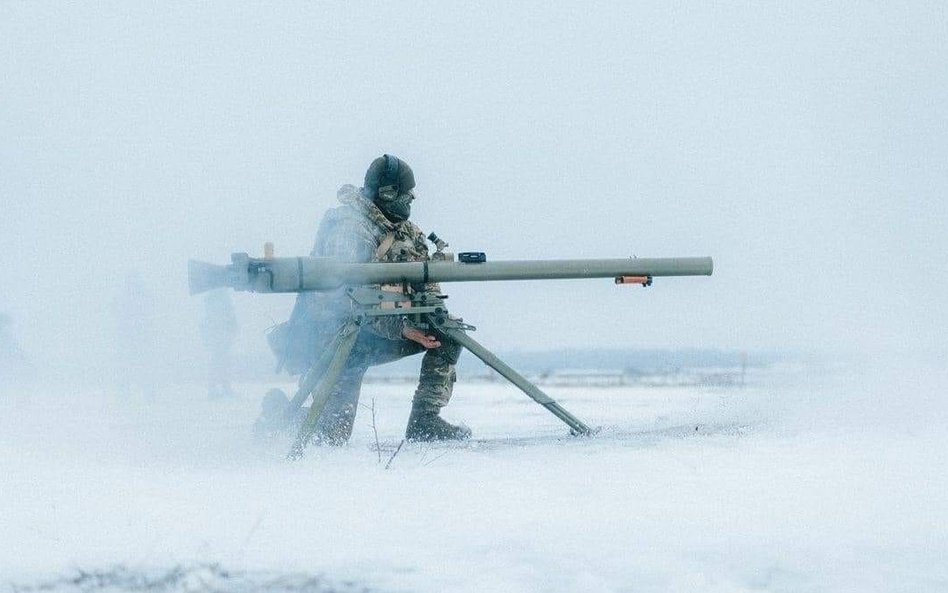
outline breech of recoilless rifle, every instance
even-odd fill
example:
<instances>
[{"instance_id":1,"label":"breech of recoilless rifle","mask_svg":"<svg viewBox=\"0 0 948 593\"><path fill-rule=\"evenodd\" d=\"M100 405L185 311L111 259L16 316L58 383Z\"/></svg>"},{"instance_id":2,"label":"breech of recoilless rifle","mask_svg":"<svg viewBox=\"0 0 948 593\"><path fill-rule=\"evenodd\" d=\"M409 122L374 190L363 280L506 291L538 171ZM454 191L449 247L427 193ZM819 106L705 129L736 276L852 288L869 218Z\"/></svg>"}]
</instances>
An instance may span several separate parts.
<instances>
[{"instance_id":1,"label":"breech of recoilless rifle","mask_svg":"<svg viewBox=\"0 0 948 593\"><path fill-rule=\"evenodd\" d=\"M400 284L526 280L576 279L581 278L615 278L616 283L650 284L652 277L712 275L713 263L710 257L496 261L475 263L440 261L393 263L345 263L331 258L307 257L252 258L245 253L234 253L230 265L222 266L191 260L189 264L190 293L194 295L216 288L229 287L236 290L263 293L286 293L310 291L326 291L349 285Z\"/></svg>"}]
</instances>

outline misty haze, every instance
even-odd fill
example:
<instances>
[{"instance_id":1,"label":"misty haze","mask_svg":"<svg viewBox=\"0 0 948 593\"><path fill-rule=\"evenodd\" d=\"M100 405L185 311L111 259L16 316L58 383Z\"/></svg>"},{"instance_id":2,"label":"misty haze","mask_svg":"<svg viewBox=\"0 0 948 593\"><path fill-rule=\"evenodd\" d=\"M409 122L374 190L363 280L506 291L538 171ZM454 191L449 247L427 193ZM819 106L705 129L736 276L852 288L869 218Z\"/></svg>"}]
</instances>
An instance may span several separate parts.
<instances>
[{"instance_id":1,"label":"misty haze","mask_svg":"<svg viewBox=\"0 0 948 593\"><path fill-rule=\"evenodd\" d=\"M938 3L735 4L601 3L286 3L249 6L214 1L195 5L0 4L0 337L0 592L500 591L948 591L948 274L948 10ZM427 305L442 253L483 253L487 263L457 263L488 275L504 261L682 258L648 270L574 279L442 282L431 317L402 314L402 305ZM424 261L423 278L371 284L365 304L343 288L296 296L311 260L281 260L312 255L395 265ZM242 252L258 267L203 268L189 279L189 260L225 267ZM477 349L478 343L511 367L514 379ZM350 423L341 429L327 422L333 413ZM317 321L335 329L315 340Z\"/></svg>"}]
</instances>

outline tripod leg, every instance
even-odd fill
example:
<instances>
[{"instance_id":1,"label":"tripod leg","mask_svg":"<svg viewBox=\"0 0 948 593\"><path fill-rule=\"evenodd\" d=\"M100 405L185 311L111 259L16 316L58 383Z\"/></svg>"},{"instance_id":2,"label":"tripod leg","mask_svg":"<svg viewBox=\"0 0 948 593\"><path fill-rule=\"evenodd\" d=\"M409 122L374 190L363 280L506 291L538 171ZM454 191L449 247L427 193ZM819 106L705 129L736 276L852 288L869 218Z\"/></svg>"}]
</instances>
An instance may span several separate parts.
<instances>
[{"instance_id":1,"label":"tripod leg","mask_svg":"<svg viewBox=\"0 0 948 593\"><path fill-rule=\"evenodd\" d=\"M536 386L463 331L458 329L441 326L437 329L457 342L507 379L535 401L547 409L571 428L573 433L579 435L587 435L592 433L591 429L581 421L571 414Z\"/></svg>"},{"instance_id":2,"label":"tripod leg","mask_svg":"<svg viewBox=\"0 0 948 593\"><path fill-rule=\"evenodd\" d=\"M313 400L308 414L300 427L296 440L287 456L290 461L301 457L306 446L311 439L323 410L331 392L345 367L359 334L360 326L355 322L350 322L339 334L333 356L313 396Z\"/></svg>"},{"instance_id":3,"label":"tripod leg","mask_svg":"<svg viewBox=\"0 0 948 593\"><path fill-rule=\"evenodd\" d=\"M318 385L338 348L341 337L341 331L340 335L333 339L330 345L324 349L317 361L308 369L301 379L296 393L284 410L284 421L286 425L290 425L296 417L297 412L309 396Z\"/></svg>"}]
</instances>

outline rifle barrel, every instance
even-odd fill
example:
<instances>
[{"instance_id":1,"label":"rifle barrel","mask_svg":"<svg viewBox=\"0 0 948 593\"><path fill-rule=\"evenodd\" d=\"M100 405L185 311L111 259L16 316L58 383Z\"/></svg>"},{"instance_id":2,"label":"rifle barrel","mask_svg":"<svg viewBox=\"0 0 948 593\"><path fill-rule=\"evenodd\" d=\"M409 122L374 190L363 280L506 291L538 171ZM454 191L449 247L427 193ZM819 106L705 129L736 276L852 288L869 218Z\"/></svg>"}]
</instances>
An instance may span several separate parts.
<instances>
[{"instance_id":1,"label":"rifle barrel","mask_svg":"<svg viewBox=\"0 0 948 593\"><path fill-rule=\"evenodd\" d=\"M246 254L233 254L233 265L222 267L192 261L191 287L192 295L217 285L263 293L318 291L332 290L347 285L443 282L466 282L598 278L630 276L648 276L657 277L711 275L714 269L711 257L547 260L520 260L468 263L438 261L394 263L345 263L330 258L308 257L250 259ZM227 283L221 284L220 279L225 276Z\"/></svg>"}]
</instances>

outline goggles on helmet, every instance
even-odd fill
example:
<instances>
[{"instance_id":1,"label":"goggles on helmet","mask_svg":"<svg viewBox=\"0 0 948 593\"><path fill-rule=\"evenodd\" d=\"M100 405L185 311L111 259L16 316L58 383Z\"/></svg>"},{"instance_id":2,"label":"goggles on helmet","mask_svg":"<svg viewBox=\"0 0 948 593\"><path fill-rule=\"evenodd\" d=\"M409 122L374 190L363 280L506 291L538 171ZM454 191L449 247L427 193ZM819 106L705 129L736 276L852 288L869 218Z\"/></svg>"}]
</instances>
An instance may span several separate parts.
<instances>
[{"instance_id":1,"label":"goggles on helmet","mask_svg":"<svg viewBox=\"0 0 948 593\"><path fill-rule=\"evenodd\" d=\"M413 191L410 190L405 192L400 193L397 185L387 185L379 188L378 193L378 199L383 202L392 202L399 200L400 196L407 196L408 202L413 201L415 197Z\"/></svg>"}]
</instances>

